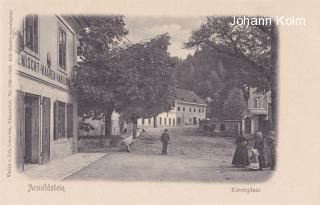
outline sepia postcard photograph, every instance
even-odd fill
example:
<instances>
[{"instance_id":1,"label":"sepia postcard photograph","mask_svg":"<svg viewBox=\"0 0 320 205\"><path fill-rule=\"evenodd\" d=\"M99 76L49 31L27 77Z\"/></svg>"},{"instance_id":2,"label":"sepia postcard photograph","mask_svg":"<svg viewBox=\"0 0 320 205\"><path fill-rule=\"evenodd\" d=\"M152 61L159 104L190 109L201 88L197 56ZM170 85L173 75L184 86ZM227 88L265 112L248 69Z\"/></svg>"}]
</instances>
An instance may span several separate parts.
<instances>
[{"instance_id":1,"label":"sepia postcard photograph","mask_svg":"<svg viewBox=\"0 0 320 205\"><path fill-rule=\"evenodd\" d=\"M319 15L316 11L320 4L315 2L294 4L290 5L267 1L261 3L246 1L236 3L177 1L152 2L142 1L74 1L4 2L1 41L4 46L1 50L3 66L2 106L1 181L1 204L41 204L46 201L50 204L164 204L233 204L237 202L247 204L320 204L320 191L319 106L320 92L318 60L320 41ZM16 197L15 190L21 195L21 199Z\"/></svg>"}]
</instances>

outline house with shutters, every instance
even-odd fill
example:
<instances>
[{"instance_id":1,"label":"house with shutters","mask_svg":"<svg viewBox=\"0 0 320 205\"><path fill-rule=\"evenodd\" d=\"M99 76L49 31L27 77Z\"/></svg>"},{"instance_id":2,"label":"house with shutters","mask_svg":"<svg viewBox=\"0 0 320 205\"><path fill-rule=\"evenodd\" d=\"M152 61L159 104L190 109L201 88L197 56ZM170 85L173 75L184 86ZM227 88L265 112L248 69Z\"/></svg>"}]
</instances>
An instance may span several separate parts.
<instances>
[{"instance_id":1,"label":"house with shutters","mask_svg":"<svg viewBox=\"0 0 320 205\"><path fill-rule=\"evenodd\" d=\"M17 77L15 106L16 108L16 148L17 166L18 170L23 171L30 164L41 164L69 155L77 151L77 140L78 124L77 103L70 89L70 81L72 70L77 61L78 34L81 28L86 22L83 17L52 15L41 16L36 14L26 16L21 21L15 37L17 41L15 56L15 69Z\"/></svg>"},{"instance_id":2,"label":"house with shutters","mask_svg":"<svg viewBox=\"0 0 320 205\"><path fill-rule=\"evenodd\" d=\"M199 127L200 120L204 120L206 116L206 103L197 95L191 90L179 89L177 87L175 95L175 106L168 112L164 112L152 118L142 118L138 119L138 128L152 128L161 127L165 128L186 127Z\"/></svg>"}]
</instances>

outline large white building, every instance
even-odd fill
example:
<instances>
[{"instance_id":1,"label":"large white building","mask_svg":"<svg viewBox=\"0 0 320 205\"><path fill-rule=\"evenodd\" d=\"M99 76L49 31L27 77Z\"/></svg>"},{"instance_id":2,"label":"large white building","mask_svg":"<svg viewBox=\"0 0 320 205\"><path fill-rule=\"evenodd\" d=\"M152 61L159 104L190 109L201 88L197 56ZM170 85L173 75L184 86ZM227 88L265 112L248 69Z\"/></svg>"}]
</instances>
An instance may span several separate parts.
<instances>
[{"instance_id":1,"label":"large white building","mask_svg":"<svg viewBox=\"0 0 320 205\"><path fill-rule=\"evenodd\" d=\"M85 19L79 17L52 15L40 16L35 14L26 16L21 22L20 26L16 35L17 41L17 46L15 56L15 60L16 64L15 69L17 76L16 120L17 136L16 140L17 144L16 151L18 170L23 171L26 164L40 164L69 155L77 151L77 137L78 127L77 104L71 93L70 87L70 81L72 70L77 61L78 33Z\"/></svg>"},{"instance_id":2,"label":"large white building","mask_svg":"<svg viewBox=\"0 0 320 205\"><path fill-rule=\"evenodd\" d=\"M175 104L174 108L168 112L161 113L155 117L151 118L142 118L138 119L138 127L141 128L164 127L168 128L173 127L199 127L199 121L205 119L206 113L206 103L198 96L192 91L188 90L180 89L176 89L176 93Z\"/></svg>"}]
</instances>

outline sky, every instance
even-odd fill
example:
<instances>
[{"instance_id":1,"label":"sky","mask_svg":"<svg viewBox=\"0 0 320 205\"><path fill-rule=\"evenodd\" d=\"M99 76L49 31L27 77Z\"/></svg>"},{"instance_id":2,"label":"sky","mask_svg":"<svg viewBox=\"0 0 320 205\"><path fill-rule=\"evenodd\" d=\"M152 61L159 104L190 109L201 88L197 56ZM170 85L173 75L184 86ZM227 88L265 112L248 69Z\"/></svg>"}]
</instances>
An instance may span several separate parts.
<instances>
[{"instance_id":1,"label":"sky","mask_svg":"<svg viewBox=\"0 0 320 205\"><path fill-rule=\"evenodd\" d=\"M203 21L203 17L143 17L139 17L125 16L126 27L129 31L127 39L134 43L144 40L149 39L159 34L168 33L171 38L170 42L171 44L168 49L171 56L176 56L180 58L185 59L188 54L193 54L195 50L191 49L184 49L183 44L188 41L192 31L200 27L200 26Z\"/></svg>"}]
</instances>

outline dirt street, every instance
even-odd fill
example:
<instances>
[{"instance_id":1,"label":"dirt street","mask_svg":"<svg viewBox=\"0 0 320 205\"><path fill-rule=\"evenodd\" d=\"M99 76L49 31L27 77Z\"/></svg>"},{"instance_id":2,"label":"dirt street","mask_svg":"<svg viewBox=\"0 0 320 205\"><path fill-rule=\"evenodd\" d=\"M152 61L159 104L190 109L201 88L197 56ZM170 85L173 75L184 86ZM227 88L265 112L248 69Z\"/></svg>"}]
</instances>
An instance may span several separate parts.
<instances>
[{"instance_id":1,"label":"dirt street","mask_svg":"<svg viewBox=\"0 0 320 205\"><path fill-rule=\"evenodd\" d=\"M237 168L231 166L232 157L235 148L234 139L230 139L219 137L207 137L202 135L202 133L194 129L185 129L183 130L169 130L170 142L168 146L168 155L164 156L160 155L161 151L160 132L155 132L149 131L146 136L138 138L132 146L132 152L111 151L106 155L90 165L65 179L66 180L102 180L125 181L160 181L201 182L259 182L267 180L273 173L269 168L262 171L253 171L246 168Z\"/></svg>"}]
</instances>

